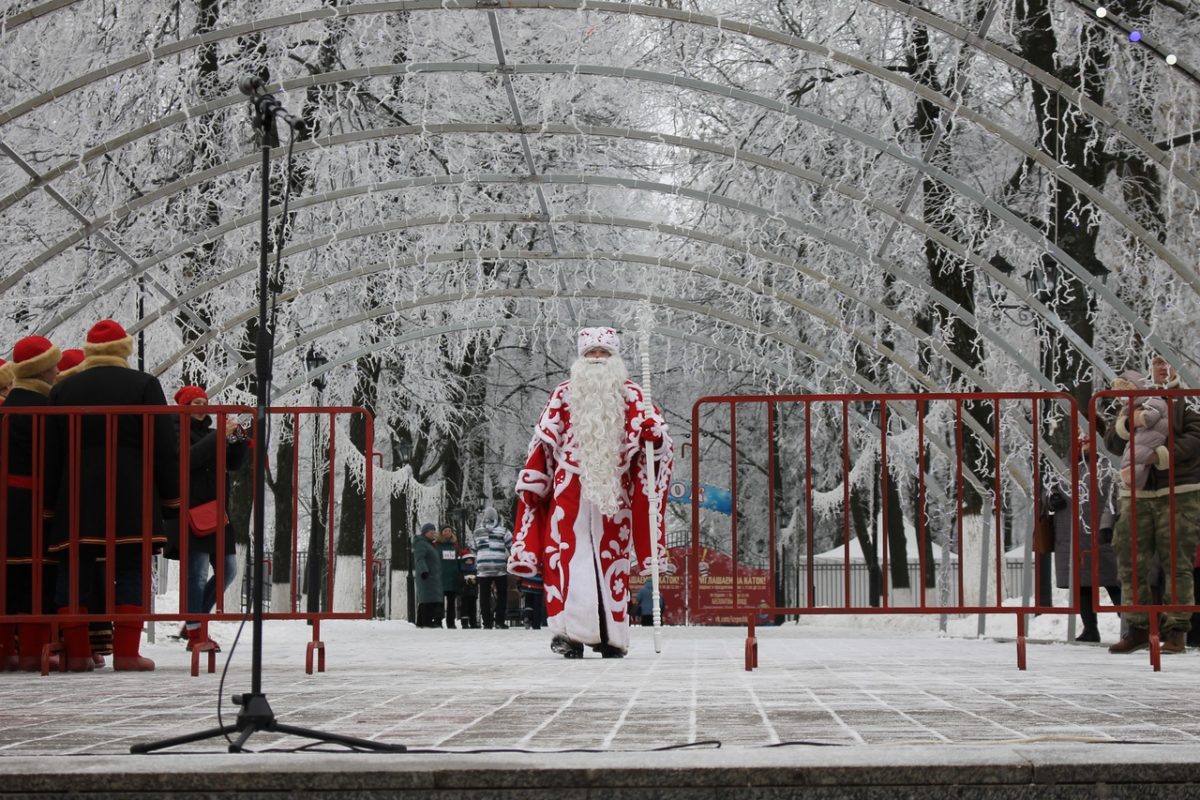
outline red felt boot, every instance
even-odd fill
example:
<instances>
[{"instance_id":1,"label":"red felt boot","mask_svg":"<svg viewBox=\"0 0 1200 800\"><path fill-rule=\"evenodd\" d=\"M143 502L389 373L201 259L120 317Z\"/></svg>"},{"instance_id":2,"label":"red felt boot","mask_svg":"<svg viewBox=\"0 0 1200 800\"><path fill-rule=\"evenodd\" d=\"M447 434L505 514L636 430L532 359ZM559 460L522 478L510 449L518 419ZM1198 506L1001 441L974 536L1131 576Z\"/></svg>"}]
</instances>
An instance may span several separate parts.
<instances>
[{"instance_id":1,"label":"red felt boot","mask_svg":"<svg viewBox=\"0 0 1200 800\"><path fill-rule=\"evenodd\" d=\"M81 672L92 671L94 667L91 656L91 650L87 623L81 622L64 622L59 625L66 652L67 670L74 672ZM70 608L59 608L58 614L71 614ZM87 609L82 607L77 612L83 614L87 614Z\"/></svg>"},{"instance_id":2,"label":"red felt boot","mask_svg":"<svg viewBox=\"0 0 1200 800\"><path fill-rule=\"evenodd\" d=\"M15 624L0 624L0 671L6 671L18 669L18 661L17 648L14 636L16 631Z\"/></svg>"},{"instance_id":3,"label":"red felt boot","mask_svg":"<svg viewBox=\"0 0 1200 800\"><path fill-rule=\"evenodd\" d=\"M141 656L139 652L143 623L139 621L116 621L114 627L112 664L115 671L153 671L156 665L152 660ZM121 615L126 614L131 615L140 614L144 611L140 606L118 605L114 608L115 613Z\"/></svg>"},{"instance_id":4,"label":"red felt boot","mask_svg":"<svg viewBox=\"0 0 1200 800\"><path fill-rule=\"evenodd\" d=\"M46 623L20 623L19 628L19 669L23 671L33 671L40 672L43 648L50 643L50 625ZM58 656L50 656L49 670L54 671L58 669Z\"/></svg>"}]
</instances>

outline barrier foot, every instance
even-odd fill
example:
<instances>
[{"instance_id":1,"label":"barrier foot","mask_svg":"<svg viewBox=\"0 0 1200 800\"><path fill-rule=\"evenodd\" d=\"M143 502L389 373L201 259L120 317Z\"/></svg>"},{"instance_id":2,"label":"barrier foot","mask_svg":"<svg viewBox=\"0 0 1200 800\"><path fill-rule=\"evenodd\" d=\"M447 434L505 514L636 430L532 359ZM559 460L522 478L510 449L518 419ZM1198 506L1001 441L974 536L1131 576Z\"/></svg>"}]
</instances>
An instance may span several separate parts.
<instances>
[{"instance_id":1,"label":"barrier foot","mask_svg":"<svg viewBox=\"0 0 1200 800\"><path fill-rule=\"evenodd\" d=\"M1026 671L1026 648L1025 625L1025 615L1020 613L1016 615L1016 637L1017 665L1019 670Z\"/></svg>"},{"instance_id":2,"label":"barrier foot","mask_svg":"<svg viewBox=\"0 0 1200 800\"><path fill-rule=\"evenodd\" d=\"M758 665L757 642L755 632L755 624L754 615L748 617L748 626L747 637L745 647L745 671L753 671Z\"/></svg>"},{"instance_id":3,"label":"barrier foot","mask_svg":"<svg viewBox=\"0 0 1200 800\"><path fill-rule=\"evenodd\" d=\"M52 642L44 645L41 652L40 665L41 676L48 676L50 669L50 660L52 655L56 654L59 656L58 667L58 671L63 672L67 672L67 661L64 645L60 642Z\"/></svg>"},{"instance_id":4,"label":"barrier foot","mask_svg":"<svg viewBox=\"0 0 1200 800\"><path fill-rule=\"evenodd\" d=\"M313 658L314 650L317 654L317 672L325 672L325 647L323 641L320 640L320 619L313 620L312 629L313 640L307 644L306 653L306 674L313 674Z\"/></svg>"},{"instance_id":5,"label":"barrier foot","mask_svg":"<svg viewBox=\"0 0 1200 800\"><path fill-rule=\"evenodd\" d=\"M1149 615L1149 647L1150 661L1153 671L1157 672L1161 671L1161 646L1158 616L1157 612L1152 611Z\"/></svg>"},{"instance_id":6,"label":"barrier foot","mask_svg":"<svg viewBox=\"0 0 1200 800\"><path fill-rule=\"evenodd\" d=\"M199 660L202 652L207 654L207 672L211 674L216 672L216 653L219 651L215 642L208 641L195 644L192 649L191 676L196 678L199 674Z\"/></svg>"}]
</instances>

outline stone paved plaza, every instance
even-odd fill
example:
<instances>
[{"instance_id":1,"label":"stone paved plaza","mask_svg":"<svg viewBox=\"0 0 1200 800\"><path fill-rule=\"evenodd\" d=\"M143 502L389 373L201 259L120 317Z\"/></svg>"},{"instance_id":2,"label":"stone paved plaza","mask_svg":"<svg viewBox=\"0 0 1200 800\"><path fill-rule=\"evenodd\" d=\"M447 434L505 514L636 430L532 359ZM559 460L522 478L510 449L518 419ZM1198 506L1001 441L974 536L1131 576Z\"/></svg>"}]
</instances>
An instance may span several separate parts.
<instances>
[{"instance_id":1,"label":"stone paved plaza","mask_svg":"<svg viewBox=\"0 0 1200 800\"><path fill-rule=\"evenodd\" d=\"M701 769L779 765L876 765L898 760L908 766L1026 767L1042 758L1061 764L1174 763L1186 782L1200 774L1200 707L1197 680L1200 652L1164 659L1162 672L1152 672L1146 653L1111 657L1103 647L1049 643L1028 645L1028 671L1018 671L1012 642L944 637L926 631L838 630L804 624L760 629L760 668L744 671L742 628L670 628L665 631L663 653L655 655L649 630L635 629L631 654L624 660L567 661L549 653L547 631L419 630L400 622L327 622L328 672L304 674L304 624L266 623L263 688L280 722L408 746L409 755L347 756L358 770L385 763L400 771L511 767L573 764L588 772L603 764ZM295 737L259 732L247 745L261 754L212 756L228 747L222 739L182 746L172 757L128 755L130 745L216 726L219 673L191 678L181 643L162 637L144 649L160 666L150 674L0 675L0 771L16 776L46 773L155 772L166 765L224 764L232 774L266 768L305 769L338 756L273 756L260 753L311 744ZM249 641L243 639L226 680L222 712L229 723L237 714L227 697L249 689ZM216 625L217 638L229 645L233 625ZM697 746L655 755L651 749L691 744ZM540 751L587 750L569 757Z\"/></svg>"}]
</instances>

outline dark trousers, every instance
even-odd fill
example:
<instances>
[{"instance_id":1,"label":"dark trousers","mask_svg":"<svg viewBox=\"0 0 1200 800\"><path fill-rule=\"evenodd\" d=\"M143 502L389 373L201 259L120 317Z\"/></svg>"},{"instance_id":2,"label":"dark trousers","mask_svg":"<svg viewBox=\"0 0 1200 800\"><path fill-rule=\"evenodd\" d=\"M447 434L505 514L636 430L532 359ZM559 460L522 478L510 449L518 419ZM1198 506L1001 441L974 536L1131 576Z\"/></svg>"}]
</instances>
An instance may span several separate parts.
<instances>
[{"instance_id":1,"label":"dark trousers","mask_svg":"<svg viewBox=\"0 0 1200 800\"><path fill-rule=\"evenodd\" d=\"M446 591L444 594L445 612L444 610L445 627L449 629L456 627L457 611L458 592Z\"/></svg>"},{"instance_id":2,"label":"dark trousers","mask_svg":"<svg viewBox=\"0 0 1200 800\"><path fill-rule=\"evenodd\" d=\"M1188 633L1187 638L1187 644L1190 646L1200 646L1200 613L1194 613L1191 617L1191 629ZM1200 568L1193 568L1193 595L1195 604L1200 606Z\"/></svg>"},{"instance_id":3,"label":"dark trousers","mask_svg":"<svg viewBox=\"0 0 1200 800\"><path fill-rule=\"evenodd\" d=\"M1097 625L1097 617L1092 598L1092 587L1079 586L1080 602L1080 615L1085 629L1095 629ZM1104 587L1110 599L1112 605L1116 606L1121 604L1122 591L1119 585Z\"/></svg>"},{"instance_id":4,"label":"dark trousers","mask_svg":"<svg viewBox=\"0 0 1200 800\"><path fill-rule=\"evenodd\" d=\"M419 603L417 609L417 618L416 623L417 627L426 628L440 627L442 611L442 605L439 601L429 603Z\"/></svg>"},{"instance_id":5,"label":"dark trousers","mask_svg":"<svg viewBox=\"0 0 1200 800\"><path fill-rule=\"evenodd\" d=\"M33 590L33 564L17 564L7 565L6 586L6 613L10 615L33 613L35 609ZM56 583L55 564L44 562L42 566L42 584L40 614L54 614L57 609L54 600L54 595Z\"/></svg>"},{"instance_id":6,"label":"dark trousers","mask_svg":"<svg viewBox=\"0 0 1200 800\"><path fill-rule=\"evenodd\" d=\"M542 592L522 592L524 625L537 631L546 623L543 596Z\"/></svg>"},{"instance_id":7,"label":"dark trousers","mask_svg":"<svg viewBox=\"0 0 1200 800\"><path fill-rule=\"evenodd\" d=\"M477 612L477 593L468 594L464 593L460 598L459 607L459 615L460 623L463 628L479 628L479 622Z\"/></svg>"},{"instance_id":8,"label":"dark trousers","mask_svg":"<svg viewBox=\"0 0 1200 800\"><path fill-rule=\"evenodd\" d=\"M117 545L114 569L115 583L115 605L142 606L142 546L135 544ZM98 581L96 565L104 550L91 546L82 546L79 553L78 576L78 602L81 607L88 607L93 600L98 584L102 587L99 591L104 591L104 583L108 577L102 570ZM71 554L69 548L58 552L59 563L55 591L55 603L60 609L69 606L70 592L70 570ZM98 609L97 613L105 613Z\"/></svg>"},{"instance_id":9,"label":"dark trousers","mask_svg":"<svg viewBox=\"0 0 1200 800\"><path fill-rule=\"evenodd\" d=\"M484 628L492 628L506 623L508 592L508 575L488 577L477 577L479 588L481 615Z\"/></svg>"}]
</instances>

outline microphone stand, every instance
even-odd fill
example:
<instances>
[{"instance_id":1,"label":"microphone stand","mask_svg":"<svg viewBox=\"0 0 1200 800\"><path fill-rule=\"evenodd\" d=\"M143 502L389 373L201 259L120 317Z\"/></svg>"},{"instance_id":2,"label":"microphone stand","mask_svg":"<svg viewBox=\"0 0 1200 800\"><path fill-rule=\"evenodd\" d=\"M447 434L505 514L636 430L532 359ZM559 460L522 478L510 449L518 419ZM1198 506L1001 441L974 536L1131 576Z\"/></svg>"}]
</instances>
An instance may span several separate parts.
<instances>
[{"instance_id":1,"label":"microphone stand","mask_svg":"<svg viewBox=\"0 0 1200 800\"><path fill-rule=\"evenodd\" d=\"M265 489L267 468L269 389L272 376L273 342L273 320L268 318L269 271L268 266L270 149L280 145L275 123L278 118L295 129L304 123L285 111L273 95L266 93L263 81L257 78L245 78L239 84L240 90L249 97L253 130L261 151L261 187L258 327L255 340L256 398L254 464L252 611L251 692L233 696L233 702L240 707L235 723L158 741L133 745L130 753L138 754L217 737L227 737L235 731L239 733L228 748L231 753L244 752L243 745L257 731L272 731L346 746L352 749L385 752L406 752L405 745L384 743L279 723L262 690L262 640L264 592ZM277 252L282 252L282 241L277 241Z\"/></svg>"}]
</instances>

